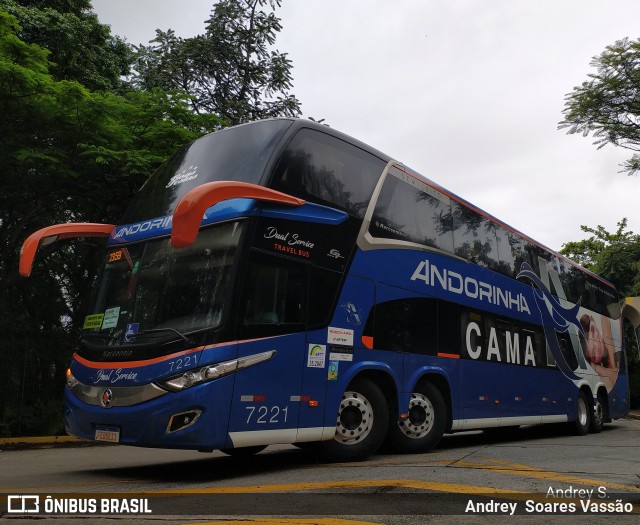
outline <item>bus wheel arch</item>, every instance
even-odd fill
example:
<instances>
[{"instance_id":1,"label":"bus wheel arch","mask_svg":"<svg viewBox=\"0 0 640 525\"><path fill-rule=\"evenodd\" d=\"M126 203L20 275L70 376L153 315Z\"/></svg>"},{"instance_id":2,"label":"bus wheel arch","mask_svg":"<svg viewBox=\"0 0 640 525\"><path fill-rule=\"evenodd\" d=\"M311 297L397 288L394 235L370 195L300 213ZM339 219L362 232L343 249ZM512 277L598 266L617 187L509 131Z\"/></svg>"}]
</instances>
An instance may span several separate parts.
<instances>
[{"instance_id":1,"label":"bus wheel arch","mask_svg":"<svg viewBox=\"0 0 640 525\"><path fill-rule=\"evenodd\" d=\"M415 386L411 395L409 406L404 408L407 412L401 418L395 417L390 422L387 444L393 450L399 452L418 453L427 452L437 446L444 433L451 428L451 414L450 391L446 380L438 375L428 375L422 377Z\"/></svg>"},{"instance_id":2,"label":"bus wheel arch","mask_svg":"<svg viewBox=\"0 0 640 525\"><path fill-rule=\"evenodd\" d=\"M394 381L383 372L370 371L358 374L350 381L342 396L336 416L336 434L332 440L318 443L318 450L326 459L336 461L355 461L364 459L377 451L385 439L389 423L390 401L396 397Z\"/></svg>"}]
</instances>

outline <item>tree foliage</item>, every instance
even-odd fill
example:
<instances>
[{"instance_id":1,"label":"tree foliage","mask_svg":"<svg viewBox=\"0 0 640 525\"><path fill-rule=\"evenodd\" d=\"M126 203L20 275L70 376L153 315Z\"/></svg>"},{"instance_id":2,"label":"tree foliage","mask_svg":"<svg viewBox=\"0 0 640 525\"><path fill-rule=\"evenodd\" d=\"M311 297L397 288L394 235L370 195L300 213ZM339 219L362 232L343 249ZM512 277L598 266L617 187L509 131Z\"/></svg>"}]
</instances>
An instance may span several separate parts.
<instances>
[{"instance_id":1,"label":"tree foliage","mask_svg":"<svg viewBox=\"0 0 640 525\"><path fill-rule=\"evenodd\" d=\"M588 75L588 80L577 86L565 98L564 120L558 125L570 134L581 133L584 137L593 132L594 144L601 148L609 143L633 151L632 156L622 164L622 171L631 175L640 172L640 146L640 39L634 41L625 38L606 48L602 54L592 60L591 64L597 71Z\"/></svg>"},{"instance_id":2,"label":"tree foliage","mask_svg":"<svg viewBox=\"0 0 640 525\"><path fill-rule=\"evenodd\" d=\"M640 236L627 230L627 218L618 222L616 232L610 232L600 225L594 228L582 225L581 230L592 235L586 239L565 243L559 252L615 284L620 294L624 296L631 296L640 295Z\"/></svg>"},{"instance_id":3,"label":"tree foliage","mask_svg":"<svg viewBox=\"0 0 640 525\"><path fill-rule=\"evenodd\" d=\"M117 222L136 190L173 151L203 134L231 123L298 112L298 101L287 92L291 85L290 64L286 56L270 50L281 24L272 12L280 0L269 1L270 12L263 11L267 0L224 0L216 5L205 35L188 40L176 39L169 30L160 50L140 49L139 64L146 53L157 62L149 61L149 80L138 79L135 86L120 79L127 72L132 50L93 15L90 0L0 0L0 124L4 133L0 146L0 245L4 251L0 263L0 369L0 434L51 432L55 425L40 412L59 410L49 402L59 398L64 379L64 369L73 350L98 262L100 241L90 239L80 242L55 244L40 251L47 256L36 264L29 280L21 279L17 273L20 247L26 236L43 227L60 222Z\"/></svg>"},{"instance_id":4,"label":"tree foliage","mask_svg":"<svg viewBox=\"0 0 640 525\"><path fill-rule=\"evenodd\" d=\"M281 5L281 0L222 0L214 5L212 15L207 22L205 34L185 39L176 36L173 31L158 31L150 46L139 46L134 65L135 73L131 81L142 89L160 88L185 90L192 98L192 106L195 112L215 114L230 125L265 118L280 116L295 116L299 114L299 101L288 92L292 86L291 63L286 54L273 49L277 34L283 27L273 11Z\"/></svg>"},{"instance_id":5,"label":"tree foliage","mask_svg":"<svg viewBox=\"0 0 640 525\"><path fill-rule=\"evenodd\" d=\"M75 330L79 328L97 264L95 242L64 245L35 267L30 280L21 279L17 272L21 242L33 231L54 223L77 221L114 223L119 219L131 197L153 171L177 148L220 125L215 117L192 113L186 93L160 91L117 93L91 90L76 81L58 80L51 75L48 51L37 45L19 39L20 27L15 17L0 9L0 124L4 132L0 144L0 245L4 251L0 263L0 363L0 433L6 415L24 413L3 405L16 388L6 386L17 377L7 373L9 360L31 353L18 377L28 378L27 384L45 384L35 375L51 368L58 378L73 349ZM21 396L30 407L54 393L43 386L30 396Z\"/></svg>"},{"instance_id":6,"label":"tree foliage","mask_svg":"<svg viewBox=\"0 0 640 525\"><path fill-rule=\"evenodd\" d=\"M219 125L215 117L194 115L190 110L187 96L181 93L168 93L155 90L148 92L131 92L124 95L90 91L75 81L55 81L48 72L47 52L38 46L22 42L16 35L18 26L13 18L0 10L0 122L6 135L0 144L0 241L7 249L0 265L0 286L15 281L19 246L28 234L51 223L75 221L116 222L133 194L153 171L177 148ZM85 262L71 259L50 276L57 283L65 283L65 293L75 296L77 287L82 288L80 296L86 296L87 274L78 275L78 271L87 272ZM60 324L61 313L48 308L52 324ZM62 287L57 295L64 310L72 306L63 300ZM79 286L64 281L75 277ZM66 310L67 317L73 317L72 312Z\"/></svg>"},{"instance_id":7,"label":"tree foliage","mask_svg":"<svg viewBox=\"0 0 640 525\"><path fill-rule=\"evenodd\" d=\"M90 0L0 0L0 7L16 17L20 25L17 35L25 42L36 44L50 52L50 72L55 80L73 80L92 90L112 90L122 86L122 76L129 74L132 57L132 50L121 38L111 35L109 26L100 24L96 15L92 13Z\"/></svg>"}]
</instances>

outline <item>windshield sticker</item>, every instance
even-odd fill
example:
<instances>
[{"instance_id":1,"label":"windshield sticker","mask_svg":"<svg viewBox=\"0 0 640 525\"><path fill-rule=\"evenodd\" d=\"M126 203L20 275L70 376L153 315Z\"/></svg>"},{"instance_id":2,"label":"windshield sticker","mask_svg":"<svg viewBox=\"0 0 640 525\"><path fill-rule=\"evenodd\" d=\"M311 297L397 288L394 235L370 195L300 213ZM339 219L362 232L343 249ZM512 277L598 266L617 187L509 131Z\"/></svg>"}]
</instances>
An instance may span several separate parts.
<instances>
[{"instance_id":1,"label":"windshield sticker","mask_svg":"<svg viewBox=\"0 0 640 525\"><path fill-rule=\"evenodd\" d=\"M120 307L116 307L105 310L104 317L102 322L101 329L104 330L110 328L114 328L117 326L120 313Z\"/></svg>"},{"instance_id":2,"label":"windshield sticker","mask_svg":"<svg viewBox=\"0 0 640 525\"><path fill-rule=\"evenodd\" d=\"M191 165L178 173L171 178L166 186L166 188L179 185L186 182L196 179L198 176L197 170L197 166Z\"/></svg>"},{"instance_id":3,"label":"windshield sticker","mask_svg":"<svg viewBox=\"0 0 640 525\"><path fill-rule=\"evenodd\" d=\"M348 346L353 346L354 342L354 330L350 329L346 329L334 327L328 327L328 344L334 344Z\"/></svg>"},{"instance_id":4,"label":"windshield sticker","mask_svg":"<svg viewBox=\"0 0 640 525\"><path fill-rule=\"evenodd\" d=\"M104 314L100 313L101 314L95 314L87 315L84 320L83 328L88 330L93 329L100 329L102 325Z\"/></svg>"},{"instance_id":5,"label":"windshield sticker","mask_svg":"<svg viewBox=\"0 0 640 525\"><path fill-rule=\"evenodd\" d=\"M326 345L309 344L308 356L307 367L312 368L325 368L326 350Z\"/></svg>"},{"instance_id":6,"label":"windshield sticker","mask_svg":"<svg viewBox=\"0 0 640 525\"><path fill-rule=\"evenodd\" d=\"M138 334L139 330L139 323L129 323L127 325L125 334L124 339L125 342L132 342L135 340L135 336Z\"/></svg>"}]
</instances>

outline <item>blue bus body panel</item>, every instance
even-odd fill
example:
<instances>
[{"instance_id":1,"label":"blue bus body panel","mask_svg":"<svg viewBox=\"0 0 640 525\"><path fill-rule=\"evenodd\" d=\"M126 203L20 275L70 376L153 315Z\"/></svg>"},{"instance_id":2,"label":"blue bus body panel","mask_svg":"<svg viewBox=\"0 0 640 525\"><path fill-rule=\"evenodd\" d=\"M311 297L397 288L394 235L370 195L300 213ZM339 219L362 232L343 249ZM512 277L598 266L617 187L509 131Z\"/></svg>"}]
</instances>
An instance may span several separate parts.
<instances>
[{"instance_id":1,"label":"blue bus body panel","mask_svg":"<svg viewBox=\"0 0 640 525\"><path fill-rule=\"evenodd\" d=\"M557 333L578 333L578 306L567 303L549 312L533 287L476 265L434 252L399 249L357 251L351 267L351 274L361 276L375 284L376 305L397 298L431 297L459 305L464 308L501 319L512 320L536 327L547 342L546 352L535 354L535 363L526 361L522 347L519 364L505 362L496 355L489 358L486 333L481 358L469 359L464 348L465 332L460 333L458 355L445 355L438 357L408 354L403 364L406 371L400 392L407 392L423 374L438 374L445 378L451 389L452 419L467 420L566 415L570 420L576 417L576 400L580 386L589 386L592 392L606 385L606 379L599 377L591 367L583 365L573 369L559 367L549 344L549 337L555 338ZM626 373L620 373L610 394L610 416L619 417L628 411L628 380ZM613 330L616 347L621 348L620 334ZM340 300L357 302L357 298L345 297ZM479 321L478 330L486 330ZM569 325L563 328L560 321Z\"/></svg>"},{"instance_id":2,"label":"blue bus body panel","mask_svg":"<svg viewBox=\"0 0 640 525\"><path fill-rule=\"evenodd\" d=\"M371 251L358 251L351 268L351 273L414 292L435 297L455 303L531 323L540 324L541 318L535 307L532 287L476 265L434 252L393 249ZM497 289L506 294L507 300L495 300ZM492 293L491 297L480 293L481 289Z\"/></svg>"}]
</instances>

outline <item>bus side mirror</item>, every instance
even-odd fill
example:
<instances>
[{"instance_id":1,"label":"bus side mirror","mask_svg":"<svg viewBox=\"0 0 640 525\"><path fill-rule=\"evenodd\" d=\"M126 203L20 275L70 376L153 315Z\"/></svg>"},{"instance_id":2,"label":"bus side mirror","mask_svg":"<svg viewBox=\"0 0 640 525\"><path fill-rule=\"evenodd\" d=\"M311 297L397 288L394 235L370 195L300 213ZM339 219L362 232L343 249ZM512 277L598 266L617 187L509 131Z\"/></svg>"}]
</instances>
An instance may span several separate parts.
<instances>
[{"instance_id":1,"label":"bus side mirror","mask_svg":"<svg viewBox=\"0 0 640 525\"><path fill-rule=\"evenodd\" d=\"M195 242L204 214L208 208L222 201L237 198L247 198L293 206L300 206L304 204L305 200L265 187L249 183L234 181L216 181L197 186L185 194L180 200L173 214L172 222L171 245L176 248L183 248L191 245Z\"/></svg>"},{"instance_id":2,"label":"bus side mirror","mask_svg":"<svg viewBox=\"0 0 640 525\"><path fill-rule=\"evenodd\" d=\"M27 277L30 275L36 253L39 247L49 245L62 239L69 238L94 237L108 237L114 229L116 225L96 223L65 223L46 227L39 230L30 235L24 242L20 252L19 271L20 275Z\"/></svg>"}]
</instances>

